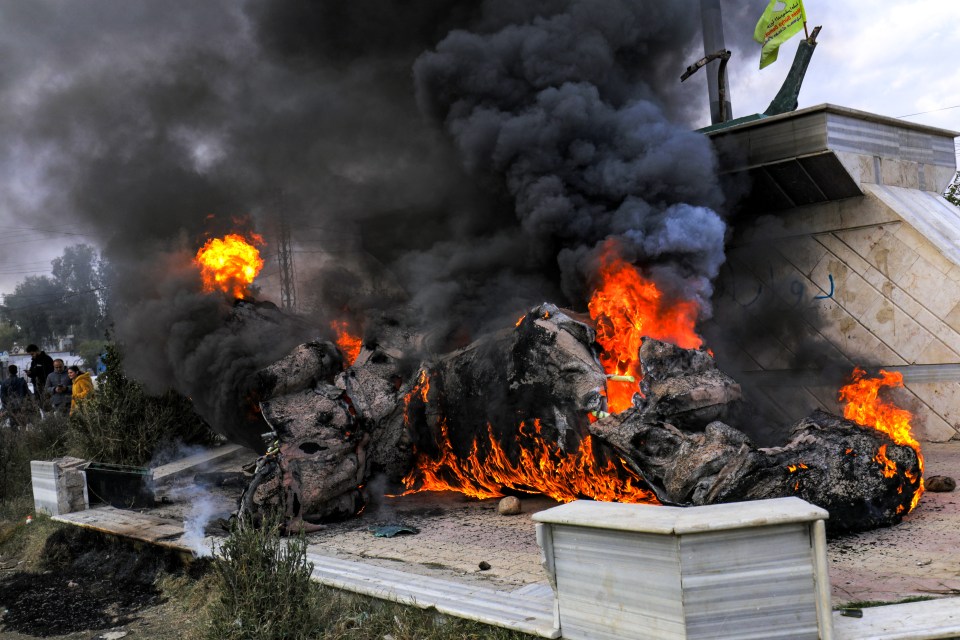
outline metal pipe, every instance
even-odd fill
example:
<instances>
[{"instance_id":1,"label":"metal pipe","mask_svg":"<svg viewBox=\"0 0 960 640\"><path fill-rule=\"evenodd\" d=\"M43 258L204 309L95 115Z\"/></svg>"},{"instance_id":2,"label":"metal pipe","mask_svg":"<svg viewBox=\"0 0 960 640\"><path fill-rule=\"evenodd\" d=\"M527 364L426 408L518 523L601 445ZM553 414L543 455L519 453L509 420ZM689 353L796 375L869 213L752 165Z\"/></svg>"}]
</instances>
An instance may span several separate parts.
<instances>
[{"instance_id":1,"label":"metal pipe","mask_svg":"<svg viewBox=\"0 0 960 640\"><path fill-rule=\"evenodd\" d=\"M730 99L729 85L725 74L720 79L718 71L722 61L711 61L708 66L707 80L712 124L717 124L732 118L732 105ZM701 15L704 46L704 55L708 55L713 52L725 49L720 0L701 0ZM721 81L723 86L721 99Z\"/></svg>"}]
</instances>

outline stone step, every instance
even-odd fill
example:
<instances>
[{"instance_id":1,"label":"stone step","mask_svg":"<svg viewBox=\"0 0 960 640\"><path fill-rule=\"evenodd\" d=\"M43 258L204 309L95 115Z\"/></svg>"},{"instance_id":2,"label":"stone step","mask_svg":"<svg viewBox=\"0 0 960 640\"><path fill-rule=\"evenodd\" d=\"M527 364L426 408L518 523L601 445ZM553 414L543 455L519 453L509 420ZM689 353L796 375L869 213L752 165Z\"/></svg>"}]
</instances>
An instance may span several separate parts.
<instances>
[{"instance_id":1,"label":"stone step","mask_svg":"<svg viewBox=\"0 0 960 640\"><path fill-rule=\"evenodd\" d=\"M834 640L925 640L955 638L960 637L960 598L946 598L942 599L873 607L862 609L862 618L847 617L838 612L834 612L833 623Z\"/></svg>"},{"instance_id":2,"label":"stone step","mask_svg":"<svg viewBox=\"0 0 960 640\"><path fill-rule=\"evenodd\" d=\"M546 585L536 593L529 585L514 591L502 591L439 578L421 575L308 552L308 560L314 564L313 577L324 585L420 608L433 608L441 613L548 638L558 638L561 634L554 624L554 602L552 590Z\"/></svg>"}]
</instances>

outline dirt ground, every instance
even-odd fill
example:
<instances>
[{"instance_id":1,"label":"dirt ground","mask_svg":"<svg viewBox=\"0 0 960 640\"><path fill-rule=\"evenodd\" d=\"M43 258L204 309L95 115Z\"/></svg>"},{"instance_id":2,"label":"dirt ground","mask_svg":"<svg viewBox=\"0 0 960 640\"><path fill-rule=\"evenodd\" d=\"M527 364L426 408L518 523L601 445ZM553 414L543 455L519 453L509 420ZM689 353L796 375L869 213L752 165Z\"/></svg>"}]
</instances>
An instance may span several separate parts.
<instances>
[{"instance_id":1,"label":"dirt ground","mask_svg":"<svg viewBox=\"0 0 960 640\"><path fill-rule=\"evenodd\" d=\"M129 637L171 640L184 637L184 631L197 621L181 603L170 601L158 586L158 582L177 580L196 581L207 568L201 563L184 563L181 555L155 547L130 543L79 528L63 527L54 532L46 541L41 566L27 571L5 571L0 580L0 602L3 606L3 624L0 639L55 638L73 640L100 638L107 640ZM3 558L11 569L16 564L13 558Z\"/></svg>"}]
</instances>

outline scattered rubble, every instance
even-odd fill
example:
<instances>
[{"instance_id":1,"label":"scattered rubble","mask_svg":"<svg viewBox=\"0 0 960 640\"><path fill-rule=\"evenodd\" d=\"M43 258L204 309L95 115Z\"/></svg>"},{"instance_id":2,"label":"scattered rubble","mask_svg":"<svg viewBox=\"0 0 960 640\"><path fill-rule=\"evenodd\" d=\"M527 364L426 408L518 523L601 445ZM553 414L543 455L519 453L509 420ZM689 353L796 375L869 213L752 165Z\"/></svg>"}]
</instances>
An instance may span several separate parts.
<instances>
[{"instance_id":1,"label":"scattered rubble","mask_svg":"<svg viewBox=\"0 0 960 640\"><path fill-rule=\"evenodd\" d=\"M498 513L501 515L516 515L521 513L521 502L516 496L507 496L500 500L498 504Z\"/></svg>"},{"instance_id":2,"label":"scattered rubble","mask_svg":"<svg viewBox=\"0 0 960 640\"><path fill-rule=\"evenodd\" d=\"M942 475L934 475L925 479L925 489L931 492L952 492L956 487L956 482L954 478Z\"/></svg>"}]
</instances>

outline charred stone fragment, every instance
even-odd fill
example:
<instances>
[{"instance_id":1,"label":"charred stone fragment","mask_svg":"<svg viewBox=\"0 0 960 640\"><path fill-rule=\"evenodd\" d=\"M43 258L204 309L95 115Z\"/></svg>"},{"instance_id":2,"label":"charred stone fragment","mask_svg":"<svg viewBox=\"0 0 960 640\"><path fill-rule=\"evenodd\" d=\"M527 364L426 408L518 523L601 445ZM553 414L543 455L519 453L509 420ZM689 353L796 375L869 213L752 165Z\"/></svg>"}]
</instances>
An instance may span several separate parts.
<instances>
[{"instance_id":1,"label":"charred stone fragment","mask_svg":"<svg viewBox=\"0 0 960 640\"><path fill-rule=\"evenodd\" d=\"M742 396L741 386L717 368L713 358L705 351L681 348L674 345L649 338L644 338L639 354L644 376L640 386L643 397L637 404L644 419L655 422L662 421L668 422L682 429L701 430L715 420L729 421L740 407Z\"/></svg>"},{"instance_id":2,"label":"charred stone fragment","mask_svg":"<svg viewBox=\"0 0 960 640\"><path fill-rule=\"evenodd\" d=\"M910 447L895 444L886 434L818 410L795 425L789 441L780 448L757 449L739 430L719 422L713 422L702 432L684 432L668 423L647 421L640 411L628 411L591 425L591 432L614 448L634 466L644 471L646 479L660 490L667 499L678 503L698 505L792 496L798 496L829 511L828 530L833 533L864 530L898 523L909 510L912 499L919 487L920 473L918 456Z\"/></svg>"},{"instance_id":3,"label":"charred stone fragment","mask_svg":"<svg viewBox=\"0 0 960 640\"><path fill-rule=\"evenodd\" d=\"M284 507L289 517L313 522L352 515L363 505L360 488L368 475L368 462L365 450L366 438L354 430L354 421L340 389L327 385L321 385L314 389L307 389L277 397L261 403L263 417L276 433L279 444L279 454L273 473L257 487L253 499L260 506L270 504Z\"/></svg>"},{"instance_id":4,"label":"charred stone fragment","mask_svg":"<svg viewBox=\"0 0 960 640\"><path fill-rule=\"evenodd\" d=\"M342 357L336 346L329 342L321 341L312 341L295 347L287 356L260 370L255 375L258 393L261 398L270 398L311 388L320 382L330 380L343 369Z\"/></svg>"}]
</instances>

